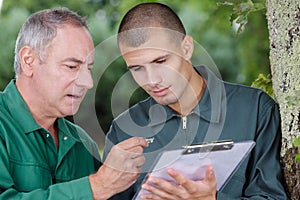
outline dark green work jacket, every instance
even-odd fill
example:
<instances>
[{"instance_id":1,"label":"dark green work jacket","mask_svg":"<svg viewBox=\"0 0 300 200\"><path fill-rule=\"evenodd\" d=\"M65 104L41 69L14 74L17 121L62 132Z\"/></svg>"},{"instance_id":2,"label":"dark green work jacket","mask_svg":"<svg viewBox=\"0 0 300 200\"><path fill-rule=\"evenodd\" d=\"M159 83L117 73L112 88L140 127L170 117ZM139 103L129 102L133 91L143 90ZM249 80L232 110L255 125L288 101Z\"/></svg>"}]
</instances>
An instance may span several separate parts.
<instances>
[{"instance_id":1,"label":"dark green work jacket","mask_svg":"<svg viewBox=\"0 0 300 200\"><path fill-rule=\"evenodd\" d=\"M280 156L281 137L280 118L277 104L266 94L260 90L245 86L223 82L218 78L207 67L198 67L197 70L202 77L207 80L207 86L203 96L199 103L188 116L181 116L167 106L160 105L151 97L135 105L123 113L114 120L106 139L105 157L112 146L132 136L145 137L149 142L149 147L144 149L144 154L146 158L146 162L143 168L145 173L152 165L153 161L159 152L168 149L178 149L185 145L195 144L203 142L232 139L235 142L250 140L256 141L256 145L249 155L239 167L237 171L231 178L223 189L217 192L217 198L223 200L228 199L264 199L285 200L287 197L282 182L282 174L279 160ZM135 185L130 188L126 191L115 196L111 199L130 199L140 186L145 174L144 172L139 178Z\"/></svg>"},{"instance_id":2,"label":"dark green work jacket","mask_svg":"<svg viewBox=\"0 0 300 200\"><path fill-rule=\"evenodd\" d=\"M2 94L0 92L0 199L6 200L15 199L41 200L46 199L60 200L67 199L92 199L92 195L89 182L87 176L97 170L100 165L100 159L97 146L83 130L63 118L57 120L59 135L59 149L57 149L54 141L50 133L36 123L29 110L15 86L14 81L11 81Z\"/></svg>"}]
</instances>

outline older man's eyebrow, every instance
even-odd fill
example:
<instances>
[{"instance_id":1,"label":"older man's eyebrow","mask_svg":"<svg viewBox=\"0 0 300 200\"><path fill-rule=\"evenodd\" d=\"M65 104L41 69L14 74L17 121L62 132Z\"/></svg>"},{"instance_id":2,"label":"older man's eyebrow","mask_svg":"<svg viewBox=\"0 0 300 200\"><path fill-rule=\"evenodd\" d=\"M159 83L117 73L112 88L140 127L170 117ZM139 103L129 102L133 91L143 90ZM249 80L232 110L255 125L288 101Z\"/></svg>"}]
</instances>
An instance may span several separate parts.
<instances>
[{"instance_id":1,"label":"older man's eyebrow","mask_svg":"<svg viewBox=\"0 0 300 200\"><path fill-rule=\"evenodd\" d=\"M85 62L81 60L76 58L70 57L71 58L67 58L62 61L63 62L74 62L79 64L83 64ZM90 66L94 65L94 60L89 63L88 62L88 66Z\"/></svg>"},{"instance_id":2,"label":"older man's eyebrow","mask_svg":"<svg viewBox=\"0 0 300 200\"><path fill-rule=\"evenodd\" d=\"M63 60L61 61L63 62L75 62L80 64L85 63L81 60L76 58L70 57L71 58L67 58Z\"/></svg>"}]
</instances>

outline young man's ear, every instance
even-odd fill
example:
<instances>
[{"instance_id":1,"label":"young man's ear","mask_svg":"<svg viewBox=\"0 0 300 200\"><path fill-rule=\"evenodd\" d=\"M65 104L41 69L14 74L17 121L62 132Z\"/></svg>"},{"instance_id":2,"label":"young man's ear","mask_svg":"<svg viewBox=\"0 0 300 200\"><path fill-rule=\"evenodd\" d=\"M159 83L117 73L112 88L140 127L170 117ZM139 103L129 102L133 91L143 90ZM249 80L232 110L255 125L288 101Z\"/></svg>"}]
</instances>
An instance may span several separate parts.
<instances>
[{"instance_id":1,"label":"young man's ear","mask_svg":"<svg viewBox=\"0 0 300 200\"><path fill-rule=\"evenodd\" d=\"M21 73L22 73L27 76L31 76L33 72L33 64L35 60L36 59L34 50L30 47L28 46L23 46L19 52L20 61L21 67Z\"/></svg>"},{"instance_id":2,"label":"young man's ear","mask_svg":"<svg viewBox=\"0 0 300 200\"><path fill-rule=\"evenodd\" d=\"M183 56L187 61L191 61L190 60L193 54L194 49L193 38L190 36L186 35L184 39L183 40L181 45L182 45Z\"/></svg>"}]
</instances>

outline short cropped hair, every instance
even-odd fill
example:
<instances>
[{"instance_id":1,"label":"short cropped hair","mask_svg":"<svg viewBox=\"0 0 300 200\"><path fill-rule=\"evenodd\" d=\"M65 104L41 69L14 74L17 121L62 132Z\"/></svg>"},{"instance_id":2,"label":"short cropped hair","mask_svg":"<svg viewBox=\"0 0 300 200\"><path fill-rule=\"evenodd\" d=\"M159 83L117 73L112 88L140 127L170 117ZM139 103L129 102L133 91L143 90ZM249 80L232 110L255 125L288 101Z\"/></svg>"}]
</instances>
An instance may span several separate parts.
<instances>
[{"instance_id":1,"label":"short cropped hair","mask_svg":"<svg viewBox=\"0 0 300 200\"><path fill-rule=\"evenodd\" d=\"M39 55L40 62L43 62L44 58L44 52L46 47L52 40L56 35L57 30L56 29L65 25L71 25L77 27L84 27L88 30L87 24L84 18L72 11L66 8L55 8L51 9L47 9L39 11L31 15L25 22L20 30L16 41L15 50L14 67L16 79L21 72L21 67L19 55L18 55L21 48L27 45L34 49Z\"/></svg>"},{"instance_id":2,"label":"short cropped hair","mask_svg":"<svg viewBox=\"0 0 300 200\"><path fill-rule=\"evenodd\" d=\"M173 32L182 36L182 40L186 34L186 31L184 27L182 22L176 13L169 7L163 4L151 2L152 3L143 3L139 4L128 11L123 18L119 26L118 33L118 45L121 42L133 47L137 47L146 42L150 31L148 28L150 28L153 30L154 27L166 29L171 30L168 32Z\"/></svg>"}]
</instances>

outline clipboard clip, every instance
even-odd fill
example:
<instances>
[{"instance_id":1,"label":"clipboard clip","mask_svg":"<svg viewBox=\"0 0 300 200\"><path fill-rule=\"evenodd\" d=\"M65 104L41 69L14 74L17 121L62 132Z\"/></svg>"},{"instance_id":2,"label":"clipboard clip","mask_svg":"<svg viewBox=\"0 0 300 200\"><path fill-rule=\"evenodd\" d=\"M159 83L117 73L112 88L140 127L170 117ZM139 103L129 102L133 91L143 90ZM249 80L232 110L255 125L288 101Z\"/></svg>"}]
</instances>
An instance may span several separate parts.
<instances>
[{"instance_id":1,"label":"clipboard clip","mask_svg":"<svg viewBox=\"0 0 300 200\"><path fill-rule=\"evenodd\" d=\"M209 142L198 144L196 144L188 146L183 146L184 150L185 149L182 153L183 155L185 154L202 153L214 151L230 150L233 147L234 143L232 140L220 140L222 141Z\"/></svg>"}]
</instances>

